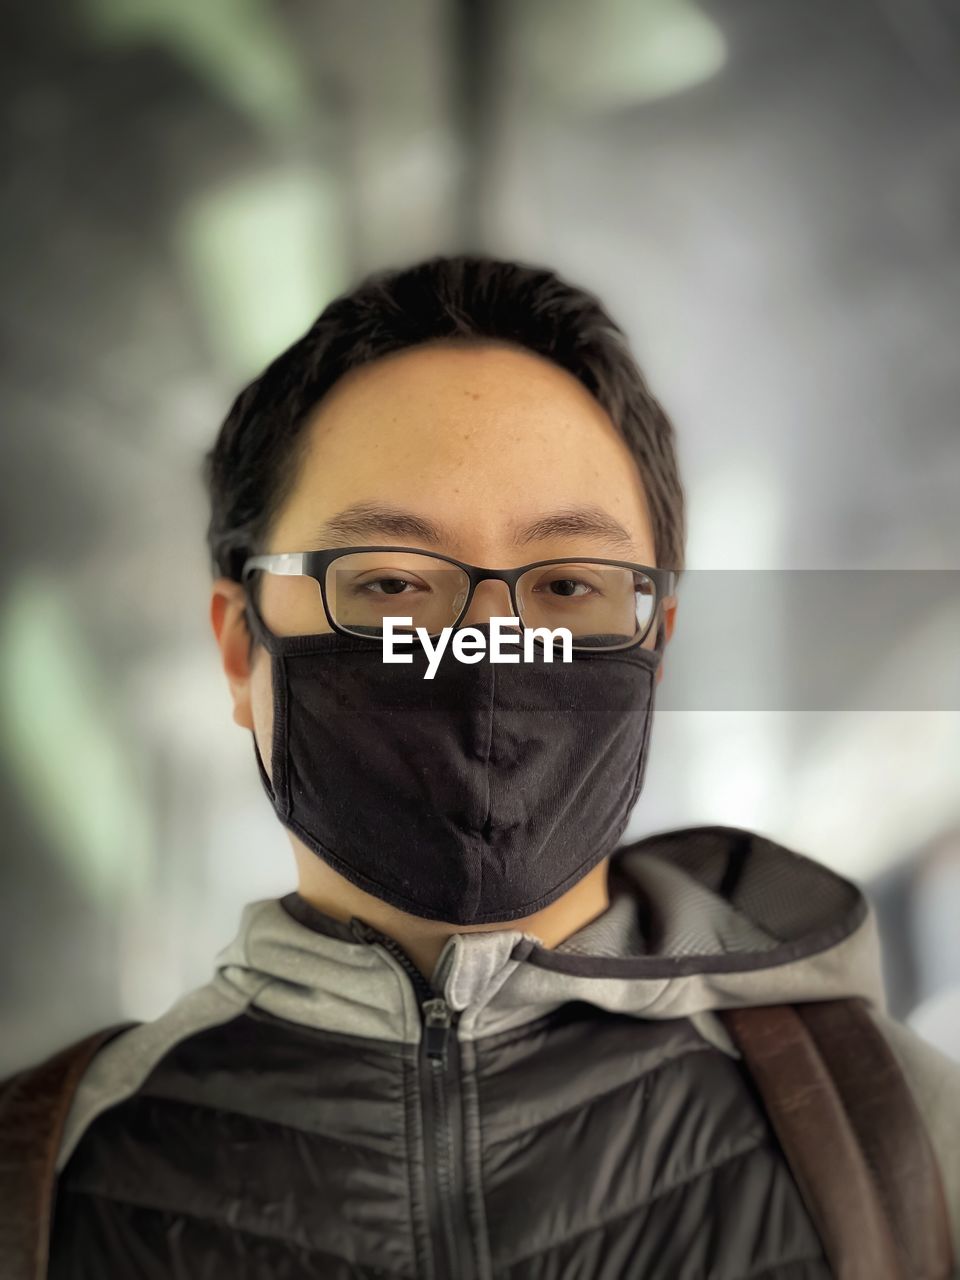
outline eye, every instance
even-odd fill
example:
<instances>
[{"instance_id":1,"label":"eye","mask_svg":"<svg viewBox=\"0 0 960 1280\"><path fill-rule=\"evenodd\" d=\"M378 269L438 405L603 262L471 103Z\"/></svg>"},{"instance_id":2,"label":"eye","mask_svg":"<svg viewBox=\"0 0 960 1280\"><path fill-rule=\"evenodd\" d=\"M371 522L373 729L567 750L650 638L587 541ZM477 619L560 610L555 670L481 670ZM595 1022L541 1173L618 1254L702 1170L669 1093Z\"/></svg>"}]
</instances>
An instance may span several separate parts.
<instances>
[{"instance_id":1,"label":"eye","mask_svg":"<svg viewBox=\"0 0 960 1280\"><path fill-rule=\"evenodd\" d=\"M408 593L408 587L414 590L422 589L422 585L401 577L380 577L357 583L357 587L366 592L393 596Z\"/></svg>"},{"instance_id":2,"label":"eye","mask_svg":"<svg viewBox=\"0 0 960 1280\"><path fill-rule=\"evenodd\" d=\"M594 589L590 584L574 578L565 577L554 579L542 585L538 590L546 590L555 595L567 598L588 594Z\"/></svg>"},{"instance_id":3,"label":"eye","mask_svg":"<svg viewBox=\"0 0 960 1280\"><path fill-rule=\"evenodd\" d=\"M552 601L557 604L567 601L579 601L588 598L596 599L606 594L606 584L601 574L591 570L589 566L566 564L540 570L525 589L541 597L544 602Z\"/></svg>"}]
</instances>

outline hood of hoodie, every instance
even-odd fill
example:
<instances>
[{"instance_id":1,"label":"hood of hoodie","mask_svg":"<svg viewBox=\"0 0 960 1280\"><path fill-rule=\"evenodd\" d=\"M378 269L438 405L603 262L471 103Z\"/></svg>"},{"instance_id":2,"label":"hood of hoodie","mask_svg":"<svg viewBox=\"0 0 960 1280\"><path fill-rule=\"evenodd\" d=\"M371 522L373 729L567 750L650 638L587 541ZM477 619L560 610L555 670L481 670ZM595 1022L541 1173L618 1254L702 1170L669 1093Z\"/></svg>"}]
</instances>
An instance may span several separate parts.
<instances>
[{"instance_id":1,"label":"hood of hoodie","mask_svg":"<svg viewBox=\"0 0 960 1280\"><path fill-rule=\"evenodd\" d=\"M459 1016L459 1035L466 1040L499 1033L543 1016L568 1001L584 1001L609 1011L645 1018L692 1017L704 1035L729 1051L731 1047L712 1012L730 1007L860 996L882 1011L885 1003L875 918L861 890L835 872L753 831L727 826L699 826L653 834L618 849L610 860L609 908L559 945L547 949L535 936L510 928L452 935L444 945L430 982ZM383 1039L419 1041L424 983L416 984L394 948L375 940L361 923L335 920L294 894L248 904L237 936L217 957L216 983L231 995L275 1015L326 1030Z\"/></svg>"}]
</instances>

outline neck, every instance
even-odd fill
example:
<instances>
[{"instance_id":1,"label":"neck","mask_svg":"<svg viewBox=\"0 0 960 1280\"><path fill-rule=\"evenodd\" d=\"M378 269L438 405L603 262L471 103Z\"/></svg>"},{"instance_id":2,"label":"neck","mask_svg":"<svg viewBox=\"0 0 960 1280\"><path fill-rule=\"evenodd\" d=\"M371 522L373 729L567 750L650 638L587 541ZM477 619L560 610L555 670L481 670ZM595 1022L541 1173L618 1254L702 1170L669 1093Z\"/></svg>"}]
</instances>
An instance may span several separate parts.
<instances>
[{"instance_id":1,"label":"neck","mask_svg":"<svg viewBox=\"0 0 960 1280\"><path fill-rule=\"evenodd\" d=\"M331 917L347 922L355 916L398 942L428 980L447 939L454 934L502 930L517 930L536 936L546 948L555 947L605 911L609 907L608 876L609 859L605 859L560 898L541 910L525 917L480 925L460 925L424 919L393 907L352 884L291 835L298 869L298 891L301 897Z\"/></svg>"}]
</instances>

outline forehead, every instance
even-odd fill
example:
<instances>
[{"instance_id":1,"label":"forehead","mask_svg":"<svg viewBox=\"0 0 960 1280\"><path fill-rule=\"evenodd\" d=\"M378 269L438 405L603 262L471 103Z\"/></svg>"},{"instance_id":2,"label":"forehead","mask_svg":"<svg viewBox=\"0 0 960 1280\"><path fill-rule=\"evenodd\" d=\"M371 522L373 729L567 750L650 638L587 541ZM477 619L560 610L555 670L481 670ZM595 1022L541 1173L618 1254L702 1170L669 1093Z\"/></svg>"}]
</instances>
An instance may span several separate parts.
<instances>
[{"instance_id":1,"label":"forehead","mask_svg":"<svg viewBox=\"0 0 960 1280\"><path fill-rule=\"evenodd\" d=\"M436 342L401 351L351 370L337 382L312 415L312 425L318 433L329 435L361 413L381 432L392 424L415 426L420 437L429 431L437 443L445 439L461 444L476 431L515 432L521 437L547 432L562 433L571 426L578 430L618 434L605 410L574 375L546 358L516 346L475 340L468 343Z\"/></svg>"},{"instance_id":2,"label":"forehead","mask_svg":"<svg viewBox=\"0 0 960 1280\"><path fill-rule=\"evenodd\" d=\"M572 373L531 352L497 342L464 345L432 344L400 352L350 371L326 395L308 419L297 481L280 518L288 528L302 517L315 522L352 502L384 502L424 512L451 528L469 526L487 530L544 510L575 506L600 506L641 536L649 527L642 479L623 437L601 405Z\"/></svg>"}]
</instances>

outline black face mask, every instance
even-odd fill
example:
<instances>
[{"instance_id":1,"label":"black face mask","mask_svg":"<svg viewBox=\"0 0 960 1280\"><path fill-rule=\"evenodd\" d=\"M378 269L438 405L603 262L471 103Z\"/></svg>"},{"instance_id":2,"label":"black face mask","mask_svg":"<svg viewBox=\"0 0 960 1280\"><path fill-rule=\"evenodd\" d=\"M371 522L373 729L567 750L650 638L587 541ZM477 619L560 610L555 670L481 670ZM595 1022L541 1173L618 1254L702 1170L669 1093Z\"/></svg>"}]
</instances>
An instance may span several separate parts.
<instances>
[{"instance_id":1,"label":"black face mask","mask_svg":"<svg viewBox=\"0 0 960 1280\"><path fill-rule=\"evenodd\" d=\"M538 645L535 662L462 664L447 649L432 680L423 679L429 658L415 639L410 665L384 664L381 641L334 633L289 637L275 636L251 606L246 610L252 631L271 655L274 710L271 784L253 736L260 779L281 822L342 876L378 898L416 916L459 924L506 922L527 916L555 901L615 849L642 786L664 633L661 623L655 650L574 651L572 662L546 662Z\"/></svg>"}]
</instances>

